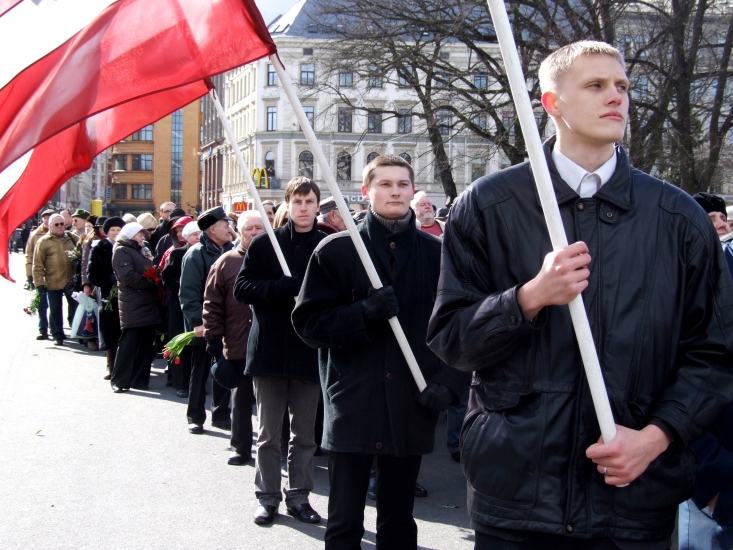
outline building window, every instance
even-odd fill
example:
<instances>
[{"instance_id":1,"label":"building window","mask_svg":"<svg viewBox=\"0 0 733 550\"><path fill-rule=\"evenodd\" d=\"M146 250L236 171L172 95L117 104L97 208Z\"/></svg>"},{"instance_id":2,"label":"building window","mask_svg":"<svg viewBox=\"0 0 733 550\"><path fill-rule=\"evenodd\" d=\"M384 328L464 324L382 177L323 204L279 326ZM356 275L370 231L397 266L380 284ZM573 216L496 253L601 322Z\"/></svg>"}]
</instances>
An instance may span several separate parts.
<instances>
[{"instance_id":1,"label":"building window","mask_svg":"<svg viewBox=\"0 0 733 550\"><path fill-rule=\"evenodd\" d=\"M131 141L153 141L153 125L149 125L142 128L136 132L132 134Z\"/></svg>"},{"instance_id":2,"label":"building window","mask_svg":"<svg viewBox=\"0 0 733 550\"><path fill-rule=\"evenodd\" d=\"M513 115L506 114L502 116L502 123L505 129L508 130L508 136L515 136L515 123L514 125L515 120Z\"/></svg>"},{"instance_id":3,"label":"building window","mask_svg":"<svg viewBox=\"0 0 733 550\"><path fill-rule=\"evenodd\" d=\"M314 85L315 79L315 67L314 63L304 63L300 65L300 84L310 86Z\"/></svg>"},{"instance_id":4,"label":"building window","mask_svg":"<svg viewBox=\"0 0 733 550\"><path fill-rule=\"evenodd\" d=\"M441 89L447 88L450 83L449 75L443 71L436 71L434 79L435 87Z\"/></svg>"},{"instance_id":5,"label":"building window","mask_svg":"<svg viewBox=\"0 0 733 550\"><path fill-rule=\"evenodd\" d=\"M471 163L471 181L474 181L482 177L486 174L486 162L483 158L475 157Z\"/></svg>"},{"instance_id":6,"label":"building window","mask_svg":"<svg viewBox=\"0 0 733 550\"><path fill-rule=\"evenodd\" d=\"M127 155L121 155L117 154L119 155L114 155L114 171L123 171L127 169Z\"/></svg>"},{"instance_id":7,"label":"building window","mask_svg":"<svg viewBox=\"0 0 733 550\"><path fill-rule=\"evenodd\" d=\"M340 107L338 109L338 132L352 132L352 112L350 108Z\"/></svg>"},{"instance_id":8,"label":"building window","mask_svg":"<svg viewBox=\"0 0 733 550\"><path fill-rule=\"evenodd\" d=\"M312 106L303 106L303 109L307 119L312 129L313 127L314 129L314 107ZM302 132L302 129L299 125L299 128Z\"/></svg>"},{"instance_id":9,"label":"building window","mask_svg":"<svg viewBox=\"0 0 733 550\"><path fill-rule=\"evenodd\" d=\"M486 115L480 114L481 115L476 115L473 119L473 124L482 130L486 131L487 127L487 119Z\"/></svg>"},{"instance_id":10,"label":"building window","mask_svg":"<svg viewBox=\"0 0 733 550\"><path fill-rule=\"evenodd\" d=\"M303 48L303 55L305 56L309 56L313 55L313 48ZM316 30L317 32L317 29Z\"/></svg>"},{"instance_id":11,"label":"building window","mask_svg":"<svg viewBox=\"0 0 733 550\"><path fill-rule=\"evenodd\" d=\"M478 89L483 90L487 89L488 85L488 77L487 73L483 72L478 72L474 74L474 86Z\"/></svg>"},{"instance_id":12,"label":"building window","mask_svg":"<svg viewBox=\"0 0 733 550\"><path fill-rule=\"evenodd\" d=\"M373 161L378 155L378 153L376 152L370 152L366 159L367 164Z\"/></svg>"},{"instance_id":13,"label":"building window","mask_svg":"<svg viewBox=\"0 0 733 550\"><path fill-rule=\"evenodd\" d=\"M367 133L382 133L382 112L378 110L369 110L368 115Z\"/></svg>"},{"instance_id":14,"label":"building window","mask_svg":"<svg viewBox=\"0 0 733 550\"><path fill-rule=\"evenodd\" d=\"M345 152L338 153L337 162L337 180L342 181L351 181L351 155Z\"/></svg>"},{"instance_id":15,"label":"building window","mask_svg":"<svg viewBox=\"0 0 733 550\"><path fill-rule=\"evenodd\" d=\"M313 177L313 168L314 162L312 153L308 151L303 151L299 156L299 175L304 176L311 178Z\"/></svg>"},{"instance_id":16,"label":"building window","mask_svg":"<svg viewBox=\"0 0 733 550\"><path fill-rule=\"evenodd\" d=\"M278 83L277 78L277 74L273 65L268 63L267 68L267 86L276 86Z\"/></svg>"},{"instance_id":17,"label":"building window","mask_svg":"<svg viewBox=\"0 0 733 550\"><path fill-rule=\"evenodd\" d=\"M407 163L411 165L411 156L407 153L402 153L398 156L400 157L406 161Z\"/></svg>"},{"instance_id":18,"label":"building window","mask_svg":"<svg viewBox=\"0 0 733 550\"><path fill-rule=\"evenodd\" d=\"M376 65L370 65L369 69L368 86L372 88L383 88L383 79L381 73Z\"/></svg>"},{"instance_id":19,"label":"building window","mask_svg":"<svg viewBox=\"0 0 733 550\"><path fill-rule=\"evenodd\" d=\"M125 184L118 184L114 186L115 188L115 199L127 199L127 185Z\"/></svg>"},{"instance_id":20,"label":"building window","mask_svg":"<svg viewBox=\"0 0 733 550\"><path fill-rule=\"evenodd\" d=\"M502 158L500 168L503 169L508 168L511 166L511 162L509 158L505 156L503 157Z\"/></svg>"},{"instance_id":21,"label":"building window","mask_svg":"<svg viewBox=\"0 0 733 550\"><path fill-rule=\"evenodd\" d=\"M171 146L171 195L170 200L179 206L182 202L182 172L183 128L183 113L181 108L172 113Z\"/></svg>"},{"instance_id":22,"label":"building window","mask_svg":"<svg viewBox=\"0 0 733 550\"><path fill-rule=\"evenodd\" d=\"M275 154L271 151L267 151L264 158L265 160L265 169L269 179L276 177L275 164ZM270 186L272 187L272 182L270 182Z\"/></svg>"},{"instance_id":23,"label":"building window","mask_svg":"<svg viewBox=\"0 0 733 550\"><path fill-rule=\"evenodd\" d=\"M153 156L148 154L137 154L132 156L132 171L152 171L152 162Z\"/></svg>"},{"instance_id":24,"label":"building window","mask_svg":"<svg viewBox=\"0 0 733 550\"><path fill-rule=\"evenodd\" d=\"M339 70L339 87L353 87L353 73L351 69L343 68Z\"/></svg>"},{"instance_id":25,"label":"building window","mask_svg":"<svg viewBox=\"0 0 733 550\"><path fill-rule=\"evenodd\" d=\"M152 200L152 185L146 184L132 184L132 199L143 200Z\"/></svg>"},{"instance_id":26,"label":"building window","mask_svg":"<svg viewBox=\"0 0 733 550\"><path fill-rule=\"evenodd\" d=\"M412 129L412 117L410 109L398 109L397 126L397 134L407 134L411 133Z\"/></svg>"},{"instance_id":27,"label":"building window","mask_svg":"<svg viewBox=\"0 0 733 550\"><path fill-rule=\"evenodd\" d=\"M401 69L398 69L397 73L398 77L398 86L401 87L409 87L410 85L409 79L408 75L406 71Z\"/></svg>"},{"instance_id":28,"label":"building window","mask_svg":"<svg viewBox=\"0 0 733 550\"><path fill-rule=\"evenodd\" d=\"M277 107L273 106L269 106L267 109L267 131L277 131Z\"/></svg>"},{"instance_id":29,"label":"building window","mask_svg":"<svg viewBox=\"0 0 733 550\"><path fill-rule=\"evenodd\" d=\"M450 135L451 117L451 113L447 110L443 109L436 112L436 124L441 135Z\"/></svg>"}]
</instances>

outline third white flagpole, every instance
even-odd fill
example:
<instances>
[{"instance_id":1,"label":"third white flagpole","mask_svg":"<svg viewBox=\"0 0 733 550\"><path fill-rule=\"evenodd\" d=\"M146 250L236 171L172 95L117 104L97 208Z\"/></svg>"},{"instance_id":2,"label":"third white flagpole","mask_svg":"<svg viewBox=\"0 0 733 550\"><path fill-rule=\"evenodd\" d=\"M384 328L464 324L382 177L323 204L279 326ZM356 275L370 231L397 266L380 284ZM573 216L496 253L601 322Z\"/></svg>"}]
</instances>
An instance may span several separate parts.
<instances>
[{"instance_id":1,"label":"third white flagpole","mask_svg":"<svg viewBox=\"0 0 733 550\"><path fill-rule=\"evenodd\" d=\"M383 286L366 248L353 220L329 165L322 151L315 134L307 118L289 77L277 55L273 54L270 59L302 129L333 197L373 287L377 290ZM396 317L391 317L389 322L420 392L426 387L426 383L400 324Z\"/></svg>"},{"instance_id":2,"label":"third white flagpole","mask_svg":"<svg viewBox=\"0 0 733 550\"><path fill-rule=\"evenodd\" d=\"M555 250L565 248L568 244L542 145L528 93L510 23L503 0L487 0L497 36L517 113L526 145L552 244ZM581 295L579 295L568 304L586 374L604 442L608 443L613 440L616 434L615 424L591 330Z\"/></svg>"}]
</instances>

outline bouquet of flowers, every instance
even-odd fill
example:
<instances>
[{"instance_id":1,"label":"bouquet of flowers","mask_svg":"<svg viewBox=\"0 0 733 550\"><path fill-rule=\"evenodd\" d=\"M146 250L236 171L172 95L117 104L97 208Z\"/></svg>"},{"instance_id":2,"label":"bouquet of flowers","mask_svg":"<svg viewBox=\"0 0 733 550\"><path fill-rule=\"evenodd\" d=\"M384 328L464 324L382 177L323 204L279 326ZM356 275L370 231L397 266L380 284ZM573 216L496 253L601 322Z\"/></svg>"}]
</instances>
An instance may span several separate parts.
<instances>
[{"instance_id":1,"label":"bouquet of flowers","mask_svg":"<svg viewBox=\"0 0 733 550\"><path fill-rule=\"evenodd\" d=\"M40 302L40 294L37 290L33 291L33 296L29 305L22 310L30 316L34 315L37 313Z\"/></svg>"},{"instance_id":2,"label":"bouquet of flowers","mask_svg":"<svg viewBox=\"0 0 733 550\"><path fill-rule=\"evenodd\" d=\"M114 306L113 308L112 300L118 298L118 289L117 285L113 285L107 298L101 301L105 302L104 310L110 311L114 311Z\"/></svg>"},{"instance_id":3,"label":"bouquet of flowers","mask_svg":"<svg viewBox=\"0 0 733 550\"><path fill-rule=\"evenodd\" d=\"M163 357L168 360L172 360L176 364L180 364L180 358L179 356L187 345L194 339L195 335L194 331L185 332L178 335L173 338L164 346L163 353Z\"/></svg>"},{"instance_id":4,"label":"bouquet of flowers","mask_svg":"<svg viewBox=\"0 0 733 550\"><path fill-rule=\"evenodd\" d=\"M66 250L65 253L67 256L72 262L81 260L81 254L80 249L76 248L72 250Z\"/></svg>"},{"instance_id":5,"label":"bouquet of flowers","mask_svg":"<svg viewBox=\"0 0 733 550\"><path fill-rule=\"evenodd\" d=\"M143 274L143 277L147 279L150 282L156 285L160 284L161 280L159 270L153 266L149 266Z\"/></svg>"}]
</instances>

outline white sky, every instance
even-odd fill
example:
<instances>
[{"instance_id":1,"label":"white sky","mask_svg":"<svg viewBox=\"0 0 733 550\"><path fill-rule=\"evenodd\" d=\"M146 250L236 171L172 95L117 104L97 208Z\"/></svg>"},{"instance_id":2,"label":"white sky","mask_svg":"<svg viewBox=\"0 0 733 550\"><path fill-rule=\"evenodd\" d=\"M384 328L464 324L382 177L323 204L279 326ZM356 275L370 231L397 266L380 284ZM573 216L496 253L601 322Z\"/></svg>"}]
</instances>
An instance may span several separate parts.
<instances>
[{"instance_id":1,"label":"white sky","mask_svg":"<svg viewBox=\"0 0 733 550\"><path fill-rule=\"evenodd\" d=\"M261 13L266 24L269 25L276 16L282 15L299 0L254 0Z\"/></svg>"}]
</instances>

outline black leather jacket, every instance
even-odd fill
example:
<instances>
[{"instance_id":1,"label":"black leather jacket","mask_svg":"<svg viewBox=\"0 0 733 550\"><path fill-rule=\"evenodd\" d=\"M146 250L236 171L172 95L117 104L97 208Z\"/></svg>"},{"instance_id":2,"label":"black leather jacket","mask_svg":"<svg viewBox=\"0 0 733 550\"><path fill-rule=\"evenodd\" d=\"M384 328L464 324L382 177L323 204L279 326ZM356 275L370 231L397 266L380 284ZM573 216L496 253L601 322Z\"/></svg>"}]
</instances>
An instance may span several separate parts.
<instances>
[{"instance_id":1,"label":"black leather jacket","mask_svg":"<svg viewBox=\"0 0 733 550\"><path fill-rule=\"evenodd\" d=\"M677 505L693 493L695 460L688 443L701 435L733 397L732 349L733 295L731 279L715 231L707 216L684 191L632 168L623 149L618 148L616 173L592 198L582 199L560 178L550 158L554 137L544 146L569 243L584 240L591 256L589 285L583 295L616 423L637 430L653 422L672 435L675 442L626 488L609 487L584 452L600 435L567 306L546 306L531 325L517 303L517 289L536 275L552 248L528 162L477 180L455 203L446 229L438 296L428 331L428 345L447 363L459 369L474 371L470 400L462 435L462 466L468 481L470 515L475 522L495 528L551 532L576 537L604 537L653 541L668 537L673 530Z\"/></svg>"}]
</instances>

